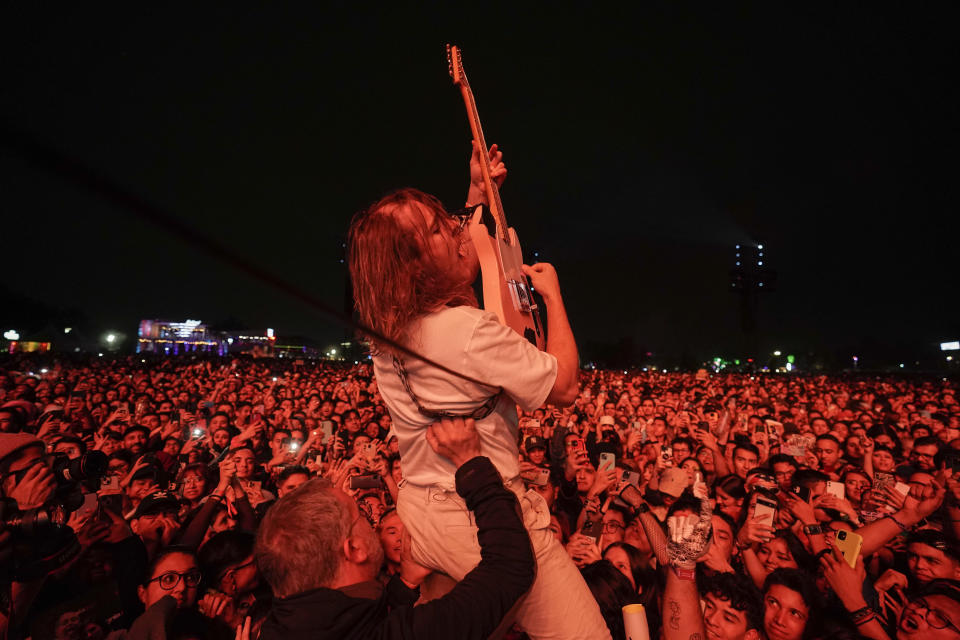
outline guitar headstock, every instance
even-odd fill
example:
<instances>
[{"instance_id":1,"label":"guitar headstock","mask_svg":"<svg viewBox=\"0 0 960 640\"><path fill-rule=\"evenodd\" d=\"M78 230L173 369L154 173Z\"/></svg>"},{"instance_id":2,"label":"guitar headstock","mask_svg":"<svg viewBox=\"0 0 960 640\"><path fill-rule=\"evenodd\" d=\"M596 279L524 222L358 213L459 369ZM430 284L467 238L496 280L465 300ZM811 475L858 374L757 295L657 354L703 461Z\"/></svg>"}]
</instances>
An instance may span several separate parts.
<instances>
[{"instance_id":1,"label":"guitar headstock","mask_svg":"<svg viewBox=\"0 0 960 640\"><path fill-rule=\"evenodd\" d=\"M463 66L460 48L454 45L447 44L448 71L455 85L465 87L469 87L469 85Z\"/></svg>"}]
</instances>

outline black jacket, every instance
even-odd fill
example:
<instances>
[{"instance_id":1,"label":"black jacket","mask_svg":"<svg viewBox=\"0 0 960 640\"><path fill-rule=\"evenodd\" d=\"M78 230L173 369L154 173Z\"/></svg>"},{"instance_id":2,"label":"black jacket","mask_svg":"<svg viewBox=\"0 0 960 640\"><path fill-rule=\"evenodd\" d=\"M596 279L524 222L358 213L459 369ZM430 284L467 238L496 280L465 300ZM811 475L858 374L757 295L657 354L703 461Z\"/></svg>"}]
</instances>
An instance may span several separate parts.
<instances>
[{"instance_id":1,"label":"black jacket","mask_svg":"<svg viewBox=\"0 0 960 640\"><path fill-rule=\"evenodd\" d=\"M482 560L451 592L441 598L413 608L419 594L405 586L395 575L377 600L352 597L338 590L321 588L284 599L275 600L261 633L262 640L323 640L411 638L478 640L487 638L514 604L529 588L534 578L535 560L515 495L505 488L497 471L486 457L477 457L461 466L456 475L457 491L475 515Z\"/></svg>"}]
</instances>

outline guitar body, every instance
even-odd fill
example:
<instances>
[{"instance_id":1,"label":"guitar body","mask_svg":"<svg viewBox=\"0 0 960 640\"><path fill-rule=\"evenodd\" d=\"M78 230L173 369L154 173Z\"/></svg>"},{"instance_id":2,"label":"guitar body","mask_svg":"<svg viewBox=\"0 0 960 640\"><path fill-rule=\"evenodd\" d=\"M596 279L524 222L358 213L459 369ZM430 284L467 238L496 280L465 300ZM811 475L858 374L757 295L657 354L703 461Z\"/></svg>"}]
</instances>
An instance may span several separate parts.
<instances>
[{"instance_id":1,"label":"guitar body","mask_svg":"<svg viewBox=\"0 0 960 640\"><path fill-rule=\"evenodd\" d=\"M522 270L523 260L520 246L513 228L507 230L512 243L508 244L495 235L490 234L482 219L482 208L478 208L466 229L475 247L481 271L484 309L496 314L501 323L513 329L541 350L545 349L545 335L528 280Z\"/></svg>"},{"instance_id":2,"label":"guitar body","mask_svg":"<svg viewBox=\"0 0 960 640\"><path fill-rule=\"evenodd\" d=\"M514 229L507 225L497 187L489 174L489 167L481 161L481 166L489 209L478 206L466 228L475 247L481 270L484 309L496 314L501 323L511 328L541 350L546 348L545 333L528 279L522 270L523 260L521 248ZM447 45L449 71L455 85L460 88L467 110L469 122L474 139L484 152L488 149L478 115L475 100L464 71L460 51L456 46ZM485 211L490 213L485 219Z\"/></svg>"}]
</instances>

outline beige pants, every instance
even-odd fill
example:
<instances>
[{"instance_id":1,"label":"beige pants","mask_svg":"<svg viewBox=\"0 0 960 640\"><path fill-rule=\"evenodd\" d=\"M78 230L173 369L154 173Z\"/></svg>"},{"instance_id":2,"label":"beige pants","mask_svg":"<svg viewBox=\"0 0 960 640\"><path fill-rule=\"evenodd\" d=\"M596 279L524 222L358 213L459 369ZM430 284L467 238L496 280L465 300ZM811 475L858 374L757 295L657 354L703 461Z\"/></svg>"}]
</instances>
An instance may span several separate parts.
<instances>
[{"instance_id":1,"label":"beige pants","mask_svg":"<svg viewBox=\"0 0 960 640\"><path fill-rule=\"evenodd\" d=\"M518 497L537 562L537 573L532 587L515 608L517 622L533 640L610 640L610 635L597 604L574 563L549 529L550 513L544 498L534 491L524 491L522 482L518 480L507 485ZM397 510L412 539L414 558L425 567L444 572L458 582L477 565L481 559L474 517L458 494L435 487L416 487L404 482L400 488Z\"/></svg>"}]
</instances>

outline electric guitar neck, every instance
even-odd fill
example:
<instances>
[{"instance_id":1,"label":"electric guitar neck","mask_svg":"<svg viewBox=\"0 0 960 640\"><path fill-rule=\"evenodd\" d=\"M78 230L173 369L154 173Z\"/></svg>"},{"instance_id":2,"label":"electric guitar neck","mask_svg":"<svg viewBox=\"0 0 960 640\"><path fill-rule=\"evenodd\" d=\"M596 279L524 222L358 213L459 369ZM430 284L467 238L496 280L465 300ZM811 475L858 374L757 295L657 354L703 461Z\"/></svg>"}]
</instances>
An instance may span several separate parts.
<instances>
[{"instance_id":1,"label":"electric guitar neck","mask_svg":"<svg viewBox=\"0 0 960 640\"><path fill-rule=\"evenodd\" d=\"M543 351L546 344L545 334L537 305L534 300L529 281L522 269L523 261L521 248L515 231L507 224L498 188L490 174L488 161L480 162L487 199L488 217L484 209L478 208L467 227L477 252L482 274L484 308L495 313L502 323L516 331ZM454 83L461 91L473 137L483 150L484 158L489 147L486 143L474 96L464 70L461 52L457 46L447 45L449 73Z\"/></svg>"}]
</instances>

